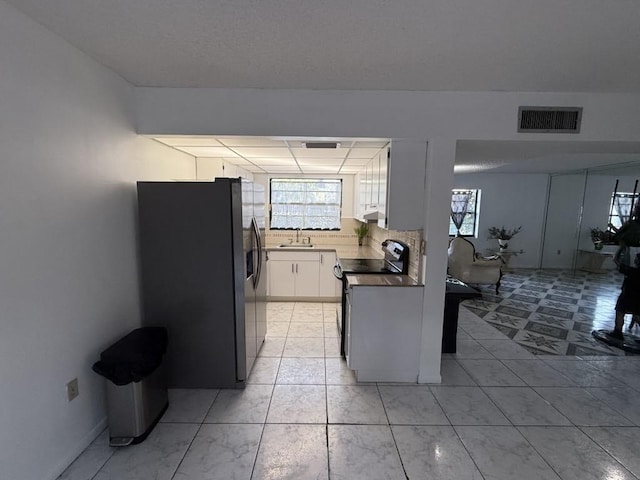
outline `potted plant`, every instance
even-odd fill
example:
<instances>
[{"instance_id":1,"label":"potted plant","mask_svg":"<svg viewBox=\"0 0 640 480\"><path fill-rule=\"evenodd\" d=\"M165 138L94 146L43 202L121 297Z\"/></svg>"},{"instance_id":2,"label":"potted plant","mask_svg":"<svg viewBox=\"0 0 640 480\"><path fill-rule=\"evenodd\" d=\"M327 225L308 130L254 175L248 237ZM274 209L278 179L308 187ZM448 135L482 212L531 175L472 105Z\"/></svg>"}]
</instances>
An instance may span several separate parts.
<instances>
[{"instance_id":1,"label":"potted plant","mask_svg":"<svg viewBox=\"0 0 640 480\"><path fill-rule=\"evenodd\" d=\"M369 226L365 223L360 223L355 229L354 227L354 232L356 233L358 240L358 245L361 246L363 245L363 239L365 238L369 231Z\"/></svg>"},{"instance_id":2,"label":"potted plant","mask_svg":"<svg viewBox=\"0 0 640 480\"><path fill-rule=\"evenodd\" d=\"M499 244L500 251L505 251L508 247L508 241L514 236L519 233L522 227L520 226L514 229L507 229L503 226L499 228L497 227L489 227L489 239L497 239Z\"/></svg>"},{"instance_id":3,"label":"potted plant","mask_svg":"<svg viewBox=\"0 0 640 480\"><path fill-rule=\"evenodd\" d=\"M605 232L598 227L592 227L590 230L591 239L594 245L595 250L602 250L604 242L604 236Z\"/></svg>"}]
</instances>

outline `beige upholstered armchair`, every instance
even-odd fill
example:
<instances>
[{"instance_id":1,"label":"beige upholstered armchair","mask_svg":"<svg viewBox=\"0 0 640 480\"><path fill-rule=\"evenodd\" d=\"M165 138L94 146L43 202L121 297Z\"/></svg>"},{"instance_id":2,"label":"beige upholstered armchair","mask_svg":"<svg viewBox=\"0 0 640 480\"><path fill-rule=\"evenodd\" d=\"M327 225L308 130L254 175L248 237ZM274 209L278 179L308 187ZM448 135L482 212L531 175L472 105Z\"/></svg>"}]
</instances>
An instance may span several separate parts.
<instances>
[{"instance_id":1,"label":"beige upholstered armchair","mask_svg":"<svg viewBox=\"0 0 640 480\"><path fill-rule=\"evenodd\" d=\"M475 284L495 284L495 290L497 295L499 289L502 273L501 269L503 262L499 256L483 257L476 253L474 245L463 237L457 236L451 240L448 250L448 274L466 283Z\"/></svg>"}]
</instances>

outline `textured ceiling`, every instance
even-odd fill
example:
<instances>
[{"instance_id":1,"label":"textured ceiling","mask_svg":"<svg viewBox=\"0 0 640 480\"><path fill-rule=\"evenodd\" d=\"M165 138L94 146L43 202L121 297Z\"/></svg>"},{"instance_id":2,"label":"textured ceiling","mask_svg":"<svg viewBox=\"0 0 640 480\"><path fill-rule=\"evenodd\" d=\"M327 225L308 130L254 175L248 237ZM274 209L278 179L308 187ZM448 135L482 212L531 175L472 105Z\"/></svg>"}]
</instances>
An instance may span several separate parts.
<instances>
[{"instance_id":1,"label":"textured ceiling","mask_svg":"<svg viewBox=\"0 0 640 480\"><path fill-rule=\"evenodd\" d=\"M472 91L640 92L640 5L637 0L393 0L288 0L4 0L138 86L304 89ZM458 144L456 172L480 171L545 173L640 160L639 144L601 144L594 142L489 142L466 141ZM220 156L252 171L333 171L351 174L359 161L344 149L337 152L323 152L313 159L278 139L253 139L254 147L272 148L264 154L275 154L280 146L280 156L251 157L251 151L210 150L222 146L217 139L200 138L195 145L172 145L198 156ZM283 155L290 166L281 166Z\"/></svg>"},{"instance_id":2,"label":"textured ceiling","mask_svg":"<svg viewBox=\"0 0 640 480\"><path fill-rule=\"evenodd\" d=\"M640 7L637 0L426 0L287 0L5 0L138 86L269 88L423 90L640 92Z\"/></svg>"}]
</instances>

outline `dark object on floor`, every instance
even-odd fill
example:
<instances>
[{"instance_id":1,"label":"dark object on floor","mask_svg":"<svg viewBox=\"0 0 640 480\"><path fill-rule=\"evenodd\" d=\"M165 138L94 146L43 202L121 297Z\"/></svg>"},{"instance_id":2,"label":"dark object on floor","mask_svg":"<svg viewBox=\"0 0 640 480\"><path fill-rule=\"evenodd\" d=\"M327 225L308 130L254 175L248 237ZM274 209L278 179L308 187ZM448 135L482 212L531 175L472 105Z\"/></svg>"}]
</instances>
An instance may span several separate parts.
<instances>
[{"instance_id":1,"label":"dark object on floor","mask_svg":"<svg viewBox=\"0 0 640 480\"><path fill-rule=\"evenodd\" d=\"M462 300L481 297L483 296L478 289L471 287L463 282L447 275L446 287L443 330L442 345L442 353L456 353L457 349L457 333L458 323L459 305Z\"/></svg>"},{"instance_id":2,"label":"dark object on floor","mask_svg":"<svg viewBox=\"0 0 640 480\"><path fill-rule=\"evenodd\" d=\"M144 327L132 331L101 353L100 361L93 364L93 370L106 378L107 408L109 427L110 446L124 446L140 443L147 437L168 407L168 396L165 366L163 360L167 346L167 330L163 327Z\"/></svg>"},{"instance_id":3,"label":"dark object on floor","mask_svg":"<svg viewBox=\"0 0 640 480\"><path fill-rule=\"evenodd\" d=\"M168 339L166 327L143 327L134 330L101 353L100 360L93 365L93 370L118 386L126 385L132 382L138 382L152 373L161 363L167 348Z\"/></svg>"},{"instance_id":4,"label":"dark object on floor","mask_svg":"<svg viewBox=\"0 0 640 480\"><path fill-rule=\"evenodd\" d=\"M601 330L592 330L592 336L598 340L603 342L609 345L631 353L640 354L640 338L630 334L622 334L622 340L615 335L612 335L613 331L601 329Z\"/></svg>"}]
</instances>

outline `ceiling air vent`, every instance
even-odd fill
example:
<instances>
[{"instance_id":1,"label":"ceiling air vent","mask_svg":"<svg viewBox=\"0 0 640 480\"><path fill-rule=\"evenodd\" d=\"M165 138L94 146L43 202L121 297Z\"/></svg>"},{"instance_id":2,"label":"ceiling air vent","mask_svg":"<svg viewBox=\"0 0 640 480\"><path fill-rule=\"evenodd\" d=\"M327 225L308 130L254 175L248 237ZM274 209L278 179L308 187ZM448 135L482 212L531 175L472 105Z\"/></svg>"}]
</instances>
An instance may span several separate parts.
<instances>
[{"instance_id":1,"label":"ceiling air vent","mask_svg":"<svg viewBox=\"0 0 640 480\"><path fill-rule=\"evenodd\" d=\"M579 133L582 113L582 107L519 107L518 118L519 119L518 128L518 132L553 133Z\"/></svg>"},{"instance_id":2,"label":"ceiling air vent","mask_svg":"<svg viewBox=\"0 0 640 480\"><path fill-rule=\"evenodd\" d=\"M340 144L336 142L305 142L304 144L307 149L334 149L339 148Z\"/></svg>"}]
</instances>

